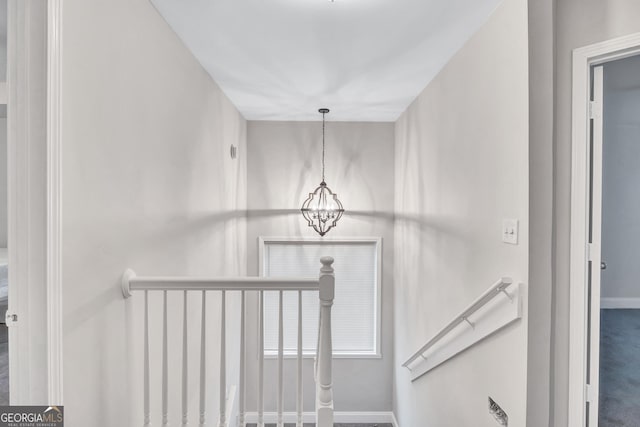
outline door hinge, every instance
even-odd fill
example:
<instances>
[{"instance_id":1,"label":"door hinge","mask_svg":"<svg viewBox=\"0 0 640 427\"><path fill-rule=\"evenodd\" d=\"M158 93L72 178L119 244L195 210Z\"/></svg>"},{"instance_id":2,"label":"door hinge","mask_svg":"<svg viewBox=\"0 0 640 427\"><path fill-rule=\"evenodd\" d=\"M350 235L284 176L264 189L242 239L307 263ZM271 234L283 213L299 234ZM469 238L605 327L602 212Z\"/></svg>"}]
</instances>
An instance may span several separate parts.
<instances>
[{"instance_id":1,"label":"door hinge","mask_svg":"<svg viewBox=\"0 0 640 427\"><path fill-rule=\"evenodd\" d=\"M596 101L590 101L589 104L589 117L590 119L594 119L602 116L602 105L600 102Z\"/></svg>"},{"instance_id":2,"label":"door hinge","mask_svg":"<svg viewBox=\"0 0 640 427\"><path fill-rule=\"evenodd\" d=\"M586 384L585 389L585 398L587 402L594 402L598 399L597 392L596 388L589 384Z\"/></svg>"},{"instance_id":3,"label":"door hinge","mask_svg":"<svg viewBox=\"0 0 640 427\"><path fill-rule=\"evenodd\" d=\"M6 312L5 317L5 319L7 327L17 324L18 320L18 315L16 314L12 314L8 312Z\"/></svg>"},{"instance_id":4,"label":"door hinge","mask_svg":"<svg viewBox=\"0 0 640 427\"><path fill-rule=\"evenodd\" d=\"M593 261L593 245L592 243L588 243L587 246L587 260L589 261Z\"/></svg>"}]
</instances>

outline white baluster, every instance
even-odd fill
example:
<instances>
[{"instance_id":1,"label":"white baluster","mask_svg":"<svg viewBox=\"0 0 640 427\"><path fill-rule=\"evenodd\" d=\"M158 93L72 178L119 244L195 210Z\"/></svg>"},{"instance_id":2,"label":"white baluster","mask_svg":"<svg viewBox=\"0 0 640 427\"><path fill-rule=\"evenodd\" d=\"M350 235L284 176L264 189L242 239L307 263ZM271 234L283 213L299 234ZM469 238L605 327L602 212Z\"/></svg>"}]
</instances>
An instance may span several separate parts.
<instances>
[{"instance_id":1,"label":"white baluster","mask_svg":"<svg viewBox=\"0 0 640 427\"><path fill-rule=\"evenodd\" d=\"M183 333L182 376L182 427L186 427L188 424L188 351L187 349L188 345L187 332L188 328L187 323L187 290L184 291L183 314Z\"/></svg>"},{"instance_id":2,"label":"white baluster","mask_svg":"<svg viewBox=\"0 0 640 427\"><path fill-rule=\"evenodd\" d=\"M258 415L258 420L257 427L264 427L264 318L264 291L260 291L259 295L258 332L258 388L258 409L257 407Z\"/></svg>"},{"instance_id":3,"label":"white baluster","mask_svg":"<svg viewBox=\"0 0 640 427\"><path fill-rule=\"evenodd\" d=\"M241 311L240 315L241 319L240 332L240 367L239 390L239 427L245 427L245 361L245 291L241 291Z\"/></svg>"},{"instance_id":4,"label":"white baluster","mask_svg":"<svg viewBox=\"0 0 640 427\"><path fill-rule=\"evenodd\" d=\"M199 419L199 427L205 427L205 412L206 390L206 291L202 291L202 302L201 325L201 344L200 367L200 386Z\"/></svg>"},{"instance_id":5,"label":"white baluster","mask_svg":"<svg viewBox=\"0 0 640 427\"><path fill-rule=\"evenodd\" d=\"M303 356L302 325L302 291L298 291L298 310L297 351L297 403L296 407L297 411L297 420L296 427L303 427Z\"/></svg>"},{"instance_id":6,"label":"white baluster","mask_svg":"<svg viewBox=\"0 0 640 427\"><path fill-rule=\"evenodd\" d=\"M144 375L144 427L147 427L151 425L150 418L150 382L149 367L150 363L149 356L149 327L148 304L148 291L146 289L145 291L144 325L144 369L143 367Z\"/></svg>"},{"instance_id":7,"label":"white baluster","mask_svg":"<svg viewBox=\"0 0 640 427\"><path fill-rule=\"evenodd\" d=\"M168 427L168 336L167 313L167 293L166 289L163 293L163 347L162 351L163 355L162 370L162 427Z\"/></svg>"},{"instance_id":8,"label":"white baluster","mask_svg":"<svg viewBox=\"0 0 640 427\"><path fill-rule=\"evenodd\" d=\"M331 266L334 260L330 257L323 257L321 261L323 265L321 269L319 282L320 286L319 294L320 302L320 336L317 360L316 409L317 427L333 427L333 404L332 381L332 347L331 324L331 308L333 303L335 286L334 270Z\"/></svg>"},{"instance_id":9,"label":"white baluster","mask_svg":"<svg viewBox=\"0 0 640 427\"><path fill-rule=\"evenodd\" d=\"M220 410L219 427L226 427L226 291L221 291L221 333L220 360Z\"/></svg>"},{"instance_id":10,"label":"white baluster","mask_svg":"<svg viewBox=\"0 0 640 427\"><path fill-rule=\"evenodd\" d=\"M284 399L283 378L283 291L279 291L278 328L278 385L277 408L277 427L283 427L283 403Z\"/></svg>"},{"instance_id":11,"label":"white baluster","mask_svg":"<svg viewBox=\"0 0 640 427\"><path fill-rule=\"evenodd\" d=\"M321 338L320 334L321 326L322 314L320 309L318 312L318 330L316 348L316 354L314 358L314 382L318 383L317 382L318 378L318 355L320 352L320 348L321 344L320 340Z\"/></svg>"}]
</instances>

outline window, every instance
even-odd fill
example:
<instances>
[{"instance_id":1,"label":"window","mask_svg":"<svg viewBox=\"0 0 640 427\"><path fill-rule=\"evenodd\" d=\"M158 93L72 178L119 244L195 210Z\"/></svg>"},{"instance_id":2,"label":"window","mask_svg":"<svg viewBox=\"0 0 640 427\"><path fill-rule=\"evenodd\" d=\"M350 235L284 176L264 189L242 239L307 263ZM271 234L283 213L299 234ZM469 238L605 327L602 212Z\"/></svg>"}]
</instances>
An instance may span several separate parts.
<instances>
[{"instance_id":1,"label":"window","mask_svg":"<svg viewBox=\"0 0 640 427\"><path fill-rule=\"evenodd\" d=\"M347 357L380 357L380 322L381 238L362 239L318 240L270 239L260 238L260 273L266 277L318 277L321 265L319 260L323 256L332 256L335 261L333 265L336 277L335 296L332 312L333 355ZM303 351L305 355L315 355L318 329L318 292L303 292L302 304L303 324ZM285 292L283 297L284 339L284 354L295 355L297 350L298 292ZM265 292L264 308L265 322L265 354L270 355L277 354L278 334L278 292Z\"/></svg>"}]
</instances>

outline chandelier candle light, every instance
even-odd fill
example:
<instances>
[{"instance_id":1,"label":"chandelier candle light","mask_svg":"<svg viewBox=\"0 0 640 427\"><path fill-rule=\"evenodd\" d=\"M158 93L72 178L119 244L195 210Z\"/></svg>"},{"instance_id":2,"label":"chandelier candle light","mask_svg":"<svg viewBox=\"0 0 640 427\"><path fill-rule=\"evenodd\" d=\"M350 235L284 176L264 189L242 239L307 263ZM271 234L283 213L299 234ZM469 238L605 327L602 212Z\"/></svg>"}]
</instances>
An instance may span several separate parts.
<instances>
[{"instance_id":1,"label":"chandelier candle light","mask_svg":"<svg viewBox=\"0 0 640 427\"><path fill-rule=\"evenodd\" d=\"M318 110L322 115L322 181L318 187L312 192L302 205L301 211L309 226L313 228L320 236L324 236L331 228L335 227L338 221L344 213L344 209L336 194L331 191L325 182L325 114L329 113L329 109L322 108Z\"/></svg>"}]
</instances>

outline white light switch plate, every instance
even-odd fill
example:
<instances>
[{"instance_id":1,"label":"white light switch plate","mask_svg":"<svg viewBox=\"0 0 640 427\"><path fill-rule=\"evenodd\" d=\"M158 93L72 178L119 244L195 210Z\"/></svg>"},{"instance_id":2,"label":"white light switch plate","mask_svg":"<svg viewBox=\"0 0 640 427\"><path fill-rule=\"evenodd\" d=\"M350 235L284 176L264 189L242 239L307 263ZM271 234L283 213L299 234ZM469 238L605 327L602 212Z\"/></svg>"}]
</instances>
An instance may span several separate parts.
<instances>
[{"instance_id":1,"label":"white light switch plate","mask_svg":"<svg viewBox=\"0 0 640 427\"><path fill-rule=\"evenodd\" d=\"M518 219L504 219L502 229L502 241L505 243L517 245L518 243Z\"/></svg>"}]
</instances>

